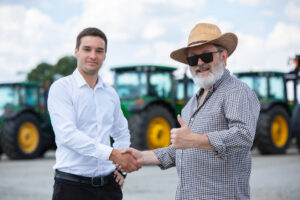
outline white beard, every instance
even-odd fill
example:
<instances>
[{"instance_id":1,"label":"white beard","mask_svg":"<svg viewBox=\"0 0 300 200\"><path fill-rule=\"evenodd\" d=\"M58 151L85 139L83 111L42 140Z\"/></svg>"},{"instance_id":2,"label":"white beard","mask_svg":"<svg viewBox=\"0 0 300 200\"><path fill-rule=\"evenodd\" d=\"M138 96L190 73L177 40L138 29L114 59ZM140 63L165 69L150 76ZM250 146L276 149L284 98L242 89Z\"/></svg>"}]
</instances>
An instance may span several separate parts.
<instances>
[{"instance_id":1,"label":"white beard","mask_svg":"<svg viewBox=\"0 0 300 200\"><path fill-rule=\"evenodd\" d=\"M196 75L195 71L191 70L191 66L190 68L190 71L192 75L192 78L194 82L198 87L206 89L209 88L214 85L216 81L220 79L224 72L224 69L221 60L220 60L217 66L209 68L210 72L211 72L209 76L205 78L204 77L200 77Z\"/></svg>"}]
</instances>

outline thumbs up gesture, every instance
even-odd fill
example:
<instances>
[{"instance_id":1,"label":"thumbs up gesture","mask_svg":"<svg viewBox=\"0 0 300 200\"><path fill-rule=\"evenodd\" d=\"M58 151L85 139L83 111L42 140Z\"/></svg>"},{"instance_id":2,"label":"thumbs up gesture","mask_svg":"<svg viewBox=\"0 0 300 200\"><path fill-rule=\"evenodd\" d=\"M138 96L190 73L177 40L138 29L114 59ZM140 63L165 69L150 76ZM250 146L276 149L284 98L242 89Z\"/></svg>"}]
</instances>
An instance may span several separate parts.
<instances>
[{"instance_id":1,"label":"thumbs up gesture","mask_svg":"<svg viewBox=\"0 0 300 200\"><path fill-rule=\"evenodd\" d=\"M179 114L177 117L177 119L180 125L180 128L175 128L171 129L171 141L173 148L177 149L181 149L190 148L194 147L194 134L190 130L188 126L182 119Z\"/></svg>"}]
</instances>

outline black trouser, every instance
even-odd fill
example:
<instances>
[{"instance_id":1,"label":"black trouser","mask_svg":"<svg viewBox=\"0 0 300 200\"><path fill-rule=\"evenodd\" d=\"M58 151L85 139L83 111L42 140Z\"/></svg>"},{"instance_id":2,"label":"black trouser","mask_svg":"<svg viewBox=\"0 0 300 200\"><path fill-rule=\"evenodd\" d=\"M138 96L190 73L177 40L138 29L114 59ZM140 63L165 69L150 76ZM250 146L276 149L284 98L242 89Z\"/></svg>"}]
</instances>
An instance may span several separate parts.
<instances>
[{"instance_id":1,"label":"black trouser","mask_svg":"<svg viewBox=\"0 0 300 200\"><path fill-rule=\"evenodd\" d=\"M90 184L82 183L74 181L67 180L56 177L55 176L54 190L52 200L121 200L123 196L122 193L120 186L115 181L113 177L112 175L104 186L97 186Z\"/></svg>"}]
</instances>

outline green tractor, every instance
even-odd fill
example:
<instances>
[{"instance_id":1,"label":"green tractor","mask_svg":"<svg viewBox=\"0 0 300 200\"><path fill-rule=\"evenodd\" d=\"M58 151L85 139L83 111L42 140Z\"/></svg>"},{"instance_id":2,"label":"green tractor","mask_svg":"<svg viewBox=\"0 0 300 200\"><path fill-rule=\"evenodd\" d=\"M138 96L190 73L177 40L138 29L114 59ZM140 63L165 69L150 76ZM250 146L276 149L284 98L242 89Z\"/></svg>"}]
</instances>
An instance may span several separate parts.
<instances>
[{"instance_id":1,"label":"green tractor","mask_svg":"<svg viewBox=\"0 0 300 200\"><path fill-rule=\"evenodd\" d=\"M46 90L36 83L25 83L20 83L0 84L0 144L1 151L7 155L11 159L30 159L42 156L49 148L55 147L54 140L54 134L51 125L49 116L47 112L45 97L47 95Z\"/></svg>"},{"instance_id":2,"label":"green tractor","mask_svg":"<svg viewBox=\"0 0 300 200\"><path fill-rule=\"evenodd\" d=\"M269 71L257 72L245 72L235 73L236 76L250 86L256 93L261 103L261 109L257 125L256 134L254 144L262 154L282 154L286 152L291 140L295 136L300 136L300 129L297 134L296 129L291 127L296 127L296 125L292 126L292 121L295 125L300 118L300 110L298 115L294 111L297 106L297 84L299 77L298 68L297 69L289 73ZM294 98L292 101L288 101L289 93ZM293 120L290 119L293 115ZM299 58L299 56L295 58Z\"/></svg>"},{"instance_id":3,"label":"green tractor","mask_svg":"<svg viewBox=\"0 0 300 200\"><path fill-rule=\"evenodd\" d=\"M170 146L170 130L178 125L176 115L180 113L187 99L192 96L195 90L194 85L191 80L186 77L180 80L175 80L173 73L177 68L165 66L147 65L137 65L133 66L124 66L111 68L115 74L114 86L121 100L121 107L125 116L128 120L131 137L132 146L138 149L154 149Z\"/></svg>"}]
</instances>

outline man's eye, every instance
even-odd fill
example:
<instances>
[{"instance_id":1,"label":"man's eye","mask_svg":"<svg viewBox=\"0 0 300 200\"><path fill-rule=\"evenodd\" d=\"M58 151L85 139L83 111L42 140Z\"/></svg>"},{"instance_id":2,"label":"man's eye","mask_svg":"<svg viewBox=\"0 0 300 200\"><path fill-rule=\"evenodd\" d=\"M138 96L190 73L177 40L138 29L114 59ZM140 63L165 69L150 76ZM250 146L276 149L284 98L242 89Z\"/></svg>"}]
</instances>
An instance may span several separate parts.
<instances>
[{"instance_id":1,"label":"man's eye","mask_svg":"<svg viewBox=\"0 0 300 200\"><path fill-rule=\"evenodd\" d=\"M101 53L105 50L102 49L97 49L96 52Z\"/></svg>"},{"instance_id":2,"label":"man's eye","mask_svg":"<svg viewBox=\"0 0 300 200\"><path fill-rule=\"evenodd\" d=\"M82 50L86 51L90 51L90 48L85 48Z\"/></svg>"}]
</instances>

